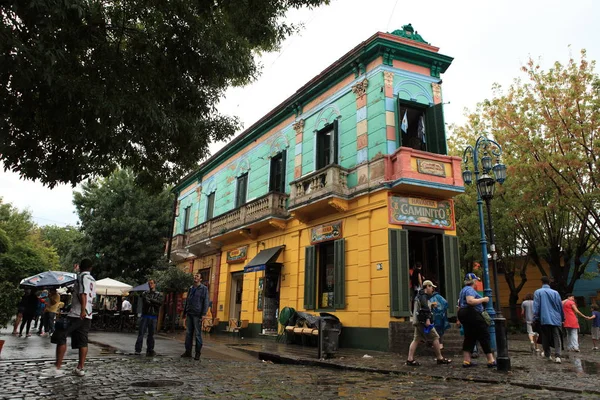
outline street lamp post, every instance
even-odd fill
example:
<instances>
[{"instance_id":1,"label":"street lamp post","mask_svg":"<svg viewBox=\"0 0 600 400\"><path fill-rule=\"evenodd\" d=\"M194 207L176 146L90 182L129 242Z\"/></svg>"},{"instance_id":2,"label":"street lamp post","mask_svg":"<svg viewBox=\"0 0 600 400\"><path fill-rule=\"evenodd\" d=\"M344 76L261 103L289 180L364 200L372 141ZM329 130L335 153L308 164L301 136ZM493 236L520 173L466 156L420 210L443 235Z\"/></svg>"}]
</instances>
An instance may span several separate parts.
<instances>
[{"instance_id":1,"label":"street lamp post","mask_svg":"<svg viewBox=\"0 0 600 400\"><path fill-rule=\"evenodd\" d=\"M469 146L464 150L463 159L465 166L463 173L463 181L468 185L473 182L473 175L468 166L469 157L472 161L477 189L477 201L481 238L482 260L484 276L484 295L491 299L486 306L486 310L492 319L490 330L491 345L497 352L498 371L510 371L511 367L508 352L506 321L502 314L499 300L499 296L495 246L490 207L490 202L494 194L496 181L501 184L506 180L506 166L500 163L500 157L502 153L501 145L483 136L479 136L474 146ZM487 242L485 232L483 209L483 200L486 204L491 241L490 246L493 267L496 310L494 309L490 285ZM492 158L490 154L497 157L497 163L492 167ZM481 161L481 172L478 166ZM479 157L482 150L483 156Z\"/></svg>"}]
</instances>

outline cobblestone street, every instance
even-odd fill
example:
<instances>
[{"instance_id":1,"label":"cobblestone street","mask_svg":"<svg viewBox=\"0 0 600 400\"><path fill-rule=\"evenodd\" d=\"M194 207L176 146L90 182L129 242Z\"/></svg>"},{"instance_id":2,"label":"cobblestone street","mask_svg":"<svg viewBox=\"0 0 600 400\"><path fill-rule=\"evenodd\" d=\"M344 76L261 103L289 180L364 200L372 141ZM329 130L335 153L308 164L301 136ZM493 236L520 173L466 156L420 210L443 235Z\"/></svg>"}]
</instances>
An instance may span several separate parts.
<instances>
[{"instance_id":1,"label":"cobblestone street","mask_svg":"<svg viewBox=\"0 0 600 400\"><path fill-rule=\"evenodd\" d=\"M342 371L315 367L273 364L268 362L243 362L208 359L198 363L192 360L169 357L157 357L150 359L144 357L123 356L117 357L94 358L88 362L88 374L82 378L69 375L59 378L45 378L40 375L43 370L51 367L51 362L0 362L2 399L33 399L38 398L61 399L146 399L153 398L194 399L198 398L217 399L227 398L298 399L315 398L324 399L343 398L360 399L417 398L421 399L434 398L467 399L490 398L557 398L557 393L546 390L529 389L507 384L489 384L413 376L352 371ZM582 398L582 394L560 393L562 399ZM65 367L68 371L75 366L75 362L71 360ZM160 384L175 385L162 387L142 386Z\"/></svg>"}]
</instances>

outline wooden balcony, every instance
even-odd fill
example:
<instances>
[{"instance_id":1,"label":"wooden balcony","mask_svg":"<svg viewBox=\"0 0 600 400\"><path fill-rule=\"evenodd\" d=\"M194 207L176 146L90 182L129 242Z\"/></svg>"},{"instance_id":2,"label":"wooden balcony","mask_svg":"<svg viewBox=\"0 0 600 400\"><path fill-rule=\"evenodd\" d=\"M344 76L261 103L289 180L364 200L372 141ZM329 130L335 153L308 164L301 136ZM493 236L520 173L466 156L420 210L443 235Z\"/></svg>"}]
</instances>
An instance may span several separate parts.
<instances>
[{"instance_id":1,"label":"wooden balcony","mask_svg":"<svg viewBox=\"0 0 600 400\"><path fill-rule=\"evenodd\" d=\"M186 235L182 234L176 234L172 239L171 247L171 251L173 251L180 250L184 248L186 243Z\"/></svg>"},{"instance_id":2,"label":"wooden balcony","mask_svg":"<svg viewBox=\"0 0 600 400\"><path fill-rule=\"evenodd\" d=\"M338 197L347 198L350 193L347 182L348 170L336 164L332 164L319 170L302 177L290 183L291 189L289 208L292 209L305 204L327 197Z\"/></svg>"},{"instance_id":3,"label":"wooden balcony","mask_svg":"<svg viewBox=\"0 0 600 400\"><path fill-rule=\"evenodd\" d=\"M215 238L236 230L240 228L251 228L254 223L273 217L278 218L288 218L287 205L288 194L273 192L249 202L238 208L214 218L191 229L188 233L187 247L191 247L198 248L197 243L204 241L210 238Z\"/></svg>"}]
</instances>

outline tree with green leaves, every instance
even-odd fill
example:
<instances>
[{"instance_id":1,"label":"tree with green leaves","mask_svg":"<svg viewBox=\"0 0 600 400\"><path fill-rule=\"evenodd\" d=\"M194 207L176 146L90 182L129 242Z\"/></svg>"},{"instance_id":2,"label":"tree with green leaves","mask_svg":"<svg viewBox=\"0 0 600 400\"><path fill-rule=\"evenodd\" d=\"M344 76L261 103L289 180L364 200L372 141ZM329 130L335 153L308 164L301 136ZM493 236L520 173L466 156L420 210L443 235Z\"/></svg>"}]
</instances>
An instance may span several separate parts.
<instances>
[{"instance_id":1,"label":"tree with green leaves","mask_svg":"<svg viewBox=\"0 0 600 400\"><path fill-rule=\"evenodd\" d=\"M5 167L29 179L39 180L50 188L59 183L76 184L89 177L109 175L116 167L129 168L143 181L163 182L177 179L194 169L209 155L208 146L211 141L225 140L240 128L239 119L219 114L216 106L229 86L244 86L258 77L260 69L256 57L259 53L276 50L284 39L298 31L300 27L284 22L287 10L328 4L329 0L273 0L155 1L125 0L121 1L47 0L7 0L0 5L0 155Z\"/></svg>"},{"instance_id":2,"label":"tree with green leaves","mask_svg":"<svg viewBox=\"0 0 600 400\"><path fill-rule=\"evenodd\" d=\"M165 189L157 193L150 192L136 184L136 177L131 171L120 169L106 178L92 180L84 183L80 192L74 192L74 203L81 222L81 228L84 235L84 247L87 255L94 260L94 275L98 278L108 277L129 282L144 282L153 269L167 265L164 255L172 215L173 203L169 190Z\"/></svg>"},{"instance_id":3,"label":"tree with green leaves","mask_svg":"<svg viewBox=\"0 0 600 400\"><path fill-rule=\"evenodd\" d=\"M59 258L60 267L62 271L72 271L75 264L80 262L83 253L84 235L78 227L72 226L62 227L54 225L48 225L40 227L40 231L42 239L47 241L51 246L55 248Z\"/></svg>"},{"instance_id":4,"label":"tree with green leaves","mask_svg":"<svg viewBox=\"0 0 600 400\"><path fill-rule=\"evenodd\" d=\"M503 220L509 220L506 226L514 229L513 238L501 235L496 241L500 248L514 249L504 254L521 260L521 276L526 274L522 263L528 256L543 275L553 276L557 290L563 294L572 291L577 280L583 276L591 256L597 252L600 237L598 226L598 170L600 166L597 156L600 145L598 127L600 123L600 80L594 70L595 63L586 61L584 50L578 63L572 58L566 66L556 63L547 72L531 59L523 69L529 81L516 80L505 94L500 86L494 86L494 98L481 103L475 112L469 113L467 125L456 128L457 137L473 139L480 134L491 134L503 147L503 160L507 164L509 177L491 204L499 211L495 214L494 223L503 226ZM505 275L511 289L511 304L517 300L513 272Z\"/></svg>"}]
</instances>

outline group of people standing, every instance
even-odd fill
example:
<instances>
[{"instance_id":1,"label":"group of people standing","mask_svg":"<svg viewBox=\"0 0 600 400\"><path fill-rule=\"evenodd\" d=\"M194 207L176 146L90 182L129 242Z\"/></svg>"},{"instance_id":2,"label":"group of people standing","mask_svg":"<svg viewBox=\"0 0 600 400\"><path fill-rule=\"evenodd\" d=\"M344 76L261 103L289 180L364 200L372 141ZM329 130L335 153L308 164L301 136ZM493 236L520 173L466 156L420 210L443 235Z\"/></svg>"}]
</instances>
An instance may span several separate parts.
<instances>
[{"instance_id":1,"label":"group of people standing","mask_svg":"<svg viewBox=\"0 0 600 400\"><path fill-rule=\"evenodd\" d=\"M34 322L34 328L39 336L48 336L52 334L54 330L54 323L56 315L64 304L60 300L60 296L55 288L48 290L42 290L39 294L31 288L26 288L24 293L17 307L17 317L13 326L13 335L22 337L25 329L25 337L30 337L31 323Z\"/></svg>"}]
</instances>

